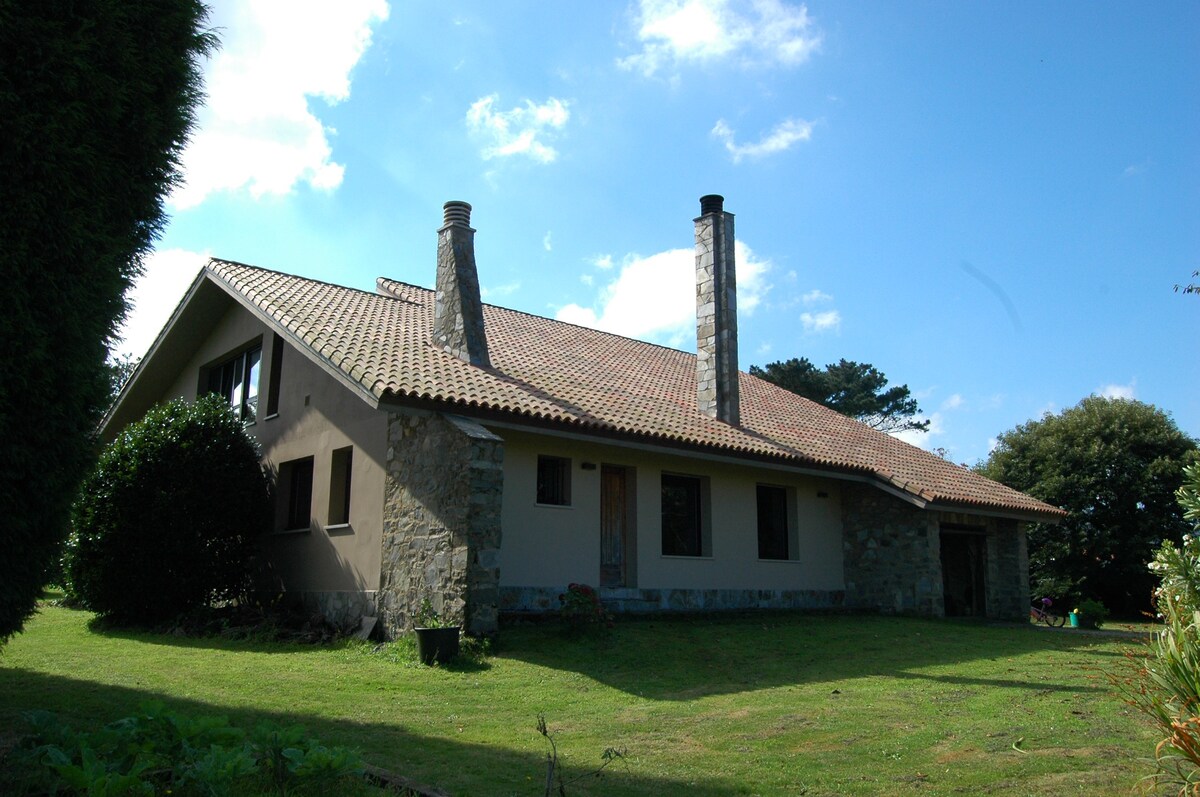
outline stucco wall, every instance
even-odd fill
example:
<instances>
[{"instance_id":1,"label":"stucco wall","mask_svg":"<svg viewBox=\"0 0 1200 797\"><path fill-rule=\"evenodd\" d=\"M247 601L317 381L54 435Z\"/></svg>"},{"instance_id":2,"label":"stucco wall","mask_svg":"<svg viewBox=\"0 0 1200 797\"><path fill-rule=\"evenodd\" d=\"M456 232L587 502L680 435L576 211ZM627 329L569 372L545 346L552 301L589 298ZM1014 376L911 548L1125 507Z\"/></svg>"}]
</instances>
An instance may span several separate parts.
<instances>
[{"instance_id":1,"label":"stucco wall","mask_svg":"<svg viewBox=\"0 0 1200 797\"><path fill-rule=\"evenodd\" d=\"M195 399L203 368L260 339L263 359L260 373L258 421L246 428L261 444L265 463L275 476L282 463L311 456L314 461L311 526L302 532L276 530L264 542L273 577L290 593L306 599L338 622L364 612L372 613L373 592L379 588L381 530L383 517L386 435L386 413L373 408L286 342L283 347L278 415L266 418L267 398L273 357L272 333L243 307L232 305L181 372L165 398ZM349 523L339 528L328 528L332 457L333 450L353 446L350 512Z\"/></svg>"},{"instance_id":2,"label":"stucco wall","mask_svg":"<svg viewBox=\"0 0 1200 797\"><path fill-rule=\"evenodd\" d=\"M766 468L746 467L577 441L504 429L505 453L502 521L504 530L500 582L506 588L544 587L558 589L573 581L597 585L600 571L600 472L604 463L632 468L635 475L636 574L628 586L648 590L794 590L839 591L843 589L842 545L838 482ZM703 477L708 480L711 521L711 555L696 557L662 555L661 478L663 471ZM799 545L793 559L785 561L758 560L756 484L788 486L794 499L790 509L796 515ZM536 502L536 463L538 454L571 458L571 506L539 506ZM583 469L584 462L596 465L596 469Z\"/></svg>"}]
</instances>

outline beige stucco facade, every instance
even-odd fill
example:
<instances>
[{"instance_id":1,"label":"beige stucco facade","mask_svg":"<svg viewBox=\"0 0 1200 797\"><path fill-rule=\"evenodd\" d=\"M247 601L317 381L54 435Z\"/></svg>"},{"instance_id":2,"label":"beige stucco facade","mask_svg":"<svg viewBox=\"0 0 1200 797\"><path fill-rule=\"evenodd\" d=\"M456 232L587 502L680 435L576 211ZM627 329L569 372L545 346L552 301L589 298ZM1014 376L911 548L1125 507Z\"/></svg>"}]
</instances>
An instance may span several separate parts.
<instances>
[{"instance_id":1,"label":"beige stucco facade","mask_svg":"<svg viewBox=\"0 0 1200 797\"><path fill-rule=\"evenodd\" d=\"M209 335L180 370L164 398L195 399L207 368L257 344L263 348L258 390L259 411L257 420L246 428L261 445L264 465L272 476L278 501L279 493L277 479L281 464L313 457L312 518L308 529L284 530L280 520L263 545L272 569L271 575L286 591L300 593L372 593L378 589L385 475L383 460L386 447L386 413L373 408L285 341L276 346L272 330L239 305L231 304ZM348 447L353 449L349 522L330 524L333 452ZM266 410L272 372L280 375L277 413L268 415ZM281 356L281 368L273 361Z\"/></svg>"},{"instance_id":2,"label":"beige stucco facade","mask_svg":"<svg viewBox=\"0 0 1200 797\"><path fill-rule=\"evenodd\" d=\"M839 483L786 470L732 464L725 461L632 447L598 444L564 437L492 427L505 441L504 489L502 514L503 540L500 581L504 588L543 587L558 589L571 582L596 584L600 578L601 468L605 465L623 466L631 476L630 500L634 506L626 587L653 590L843 590ZM710 538L702 556L665 556L662 551L661 479L663 472L700 477L707 485L705 508L709 514ZM762 484L788 488L789 517L794 527L791 555L788 560L765 560L758 557L756 486ZM566 506L547 506L536 503L536 467L538 454L566 458L571 462L571 503Z\"/></svg>"}]
</instances>

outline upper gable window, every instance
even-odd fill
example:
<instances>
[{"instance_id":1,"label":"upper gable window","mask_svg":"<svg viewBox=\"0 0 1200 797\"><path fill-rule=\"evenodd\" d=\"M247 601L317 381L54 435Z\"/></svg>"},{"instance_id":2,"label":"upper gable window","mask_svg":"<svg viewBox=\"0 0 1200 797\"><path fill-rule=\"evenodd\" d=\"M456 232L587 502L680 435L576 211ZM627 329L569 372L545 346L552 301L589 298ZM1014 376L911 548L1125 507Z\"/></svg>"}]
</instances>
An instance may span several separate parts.
<instances>
[{"instance_id":1,"label":"upper gable window","mask_svg":"<svg viewBox=\"0 0 1200 797\"><path fill-rule=\"evenodd\" d=\"M240 419L247 423L253 423L257 420L258 404L258 392L261 358L261 346L256 346L238 354L223 362L214 365L208 369L207 391L223 396Z\"/></svg>"},{"instance_id":2,"label":"upper gable window","mask_svg":"<svg viewBox=\"0 0 1200 797\"><path fill-rule=\"evenodd\" d=\"M570 485L571 462L569 458L539 455L537 462L537 475L536 500L537 504L560 506L569 506L571 502Z\"/></svg>"}]
</instances>

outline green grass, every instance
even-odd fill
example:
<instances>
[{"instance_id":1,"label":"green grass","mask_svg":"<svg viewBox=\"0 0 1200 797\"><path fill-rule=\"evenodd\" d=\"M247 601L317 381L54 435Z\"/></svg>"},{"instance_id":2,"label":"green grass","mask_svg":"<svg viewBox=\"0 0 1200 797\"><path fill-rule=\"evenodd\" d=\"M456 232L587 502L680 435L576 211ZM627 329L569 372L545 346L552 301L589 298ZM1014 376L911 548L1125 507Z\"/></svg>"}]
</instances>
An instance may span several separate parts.
<instances>
[{"instance_id":1,"label":"green grass","mask_svg":"<svg viewBox=\"0 0 1200 797\"><path fill-rule=\"evenodd\" d=\"M491 654L446 669L415 666L410 644L317 647L92 630L87 613L48 606L0 654L0 729L17 727L19 712L37 706L92 725L128 714L144 699L161 699L170 709L227 716L237 725L263 718L302 724L324 743L356 747L368 762L460 795L539 795L548 747L536 730L537 715L544 714L568 775L596 767L606 746L626 748L625 760L567 790L573 795L963 794L1126 795L1147 769L1155 741L1150 726L1113 694L1101 672L1121 667L1131 640L1063 631L900 618L787 615L624 621L603 639L566 639L552 626L509 627Z\"/></svg>"}]
</instances>

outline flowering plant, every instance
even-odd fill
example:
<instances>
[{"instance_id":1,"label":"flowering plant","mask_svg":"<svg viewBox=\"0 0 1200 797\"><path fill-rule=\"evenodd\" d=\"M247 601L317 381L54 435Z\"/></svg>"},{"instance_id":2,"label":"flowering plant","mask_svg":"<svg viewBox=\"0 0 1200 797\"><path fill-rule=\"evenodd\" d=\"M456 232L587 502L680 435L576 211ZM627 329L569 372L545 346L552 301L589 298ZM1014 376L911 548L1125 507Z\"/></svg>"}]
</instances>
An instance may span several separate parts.
<instances>
[{"instance_id":1,"label":"flowering plant","mask_svg":"<svg viewBox=\"0 0 1200 797\"><path fill-rule=\"evenodd\" d=\"M570 583L566 592L559 595L560 613L568 628L579 629L586 626L603 624L607 627L613 627L612 618L603 605L595 589L586 584Z\"/></svg>"}]
</instances>

